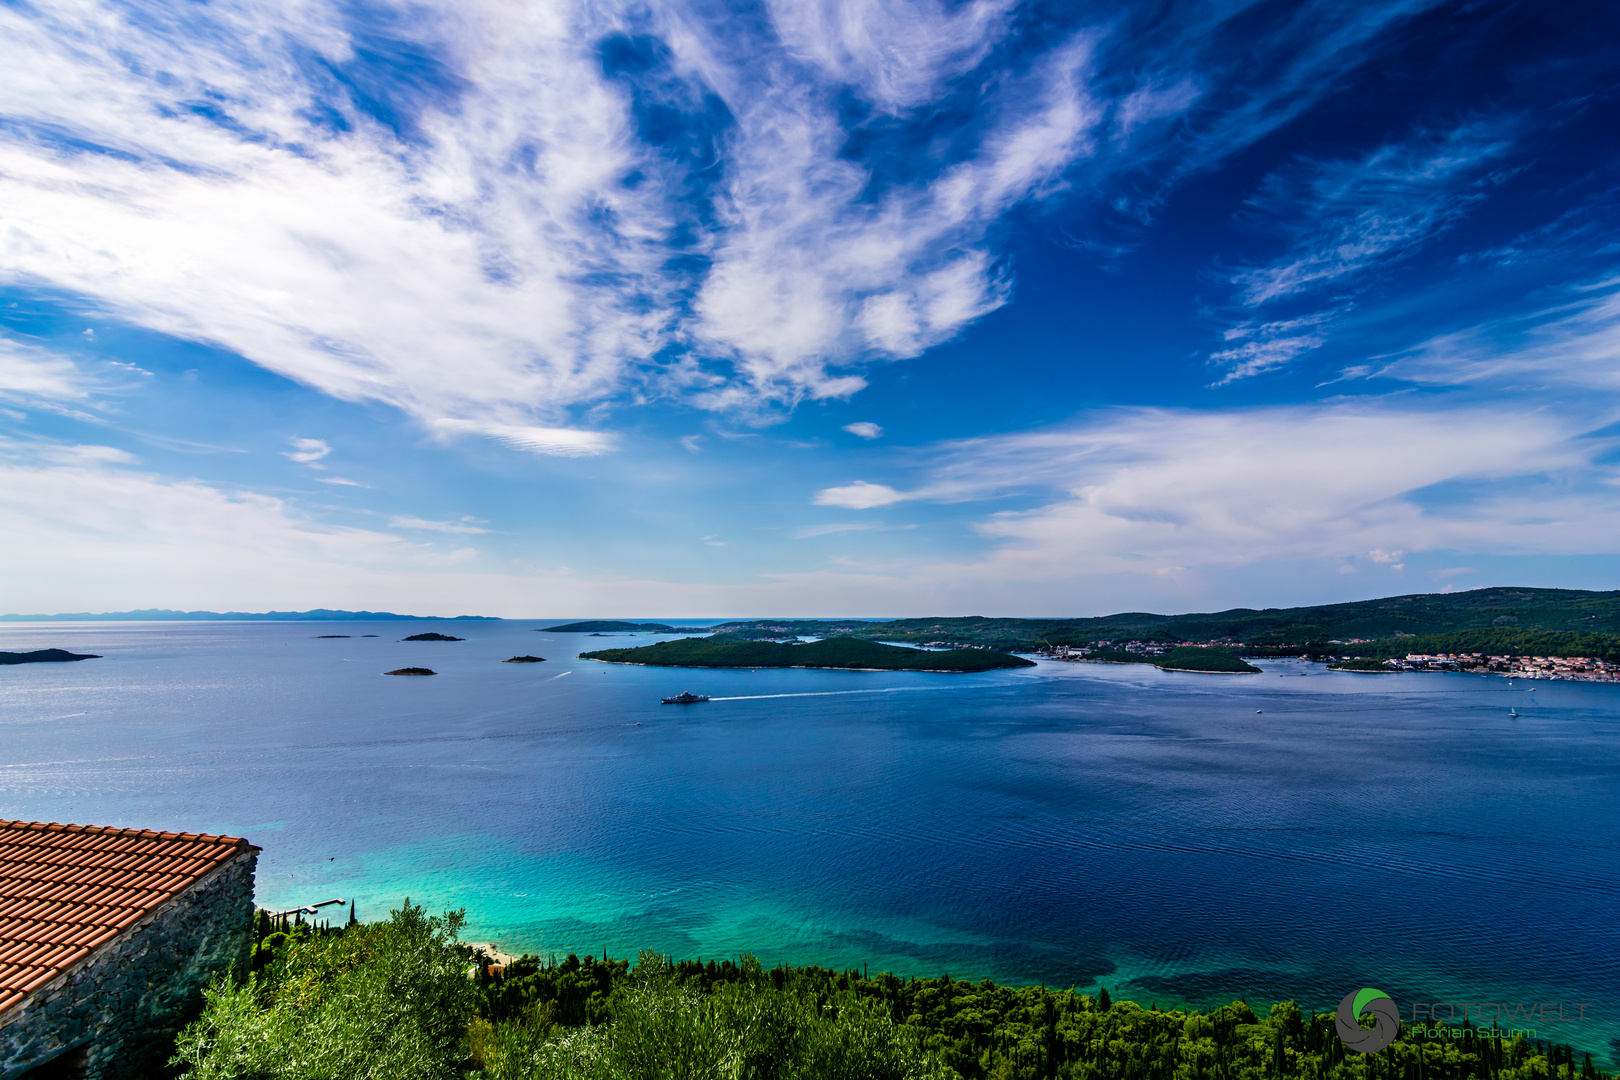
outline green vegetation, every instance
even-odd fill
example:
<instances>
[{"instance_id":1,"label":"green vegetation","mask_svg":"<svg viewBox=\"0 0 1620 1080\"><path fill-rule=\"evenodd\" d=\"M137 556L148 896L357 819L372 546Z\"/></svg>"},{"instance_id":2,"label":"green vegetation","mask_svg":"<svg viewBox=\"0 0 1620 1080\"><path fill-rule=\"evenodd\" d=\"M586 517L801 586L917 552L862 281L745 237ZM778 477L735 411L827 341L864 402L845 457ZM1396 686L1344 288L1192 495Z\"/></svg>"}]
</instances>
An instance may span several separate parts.
<instances>
[{"instance_id":1,"label":"green vegetation","mask_svg":"<svg viewBox=\"0 0 1620 1080\"><path fill-rule=\"evenodd\" d=\"M437 674L433 670L421 667L405 667L386 672L385 675L396 676L428 676Z\"/></svg>"},{"instance_id":2,"label":"green vegetation","mask_svg":"<svg viewBox=\"0 0 1620 1080\"><path fill-rule=\"evenodd\" d=\"M1443 594L1416 594L1342 604L1264 610L1244 609L1170 616L1136 612L1080 619L1023 619L974 617L905 619L888 622L756 620L727 623L718 630L767 630L780 634L863 637L915 643L936 642L1027 651L1047 645L1087 645L1094 642L1225 642L1255 646L1296 647L1352 638L1393 639L1402 634L1421 635L1496 629L1620 634L1620 592L1501 587Z\"/></svg>"},{"instance_id":3,"label":"green vegetation","mask_svg":"<svg viewBox=\"0 0 1620 1080\"><path fill-rule=\"evenodd\" d=\"M519 655L506 659L503 663L534 663L545 662L545 658L529 655Z\"/></svg>"},{"instance_id":4,"label":"green vegetation","mask_svg":"<svg viewBox=\"0 0 1620 1080\"><path fill-rule=\"evenodd\" d=\"M1218 673L1258 673L1260 669L1246 662L1233 651L1217 648L1175 648L1152 660L1156 666L1166 670Z\"/></svg>"},{"instance_id":5,"label":"green vegetation","mask_svg":"<svg viewBox=\"0 0 1620 1080\"><path fill-rule=\"evenodd\" d=\"M1572 1048L1468 1026L1404 1030L1390 1048L1366 1057L1347 1051L1335 1033L1332 1014L1303 1011L1291 1001L1272 1005L1263 1016L1242 1001L1211 1010L1147 1007L1075 991L938 978L912 979L806 967L764 968L754 960L674 963L647 951L635 962L571 956L557 964L526 957L498 971L476 962L471 949L456 942L459 914L430 918L408 902L385 923L322 930L261 924L250 979L241 986L222 980L208 990L203 1015L180 1035L174 1063L188 1080L777 1080L1475 1080L1613 1080Z\"/></svg>"},{"instance_id":6,"label":"green vegetation","mask_svg":"<svg viewBox=\"0 0 1620 1080\"><path fill-rule=\"evenodd\" d=\"M540 629L536 632L557 633L628 632L669 633L676 629L671 626L659 623L641 623L597 620L578 622Z\"/></svg>"},{"instance_id":7,"label":"green vegetation","mask_svg":"<svg viewBox=\"0 0 1620 1080\"><path fill-rule=\"evenodd\" d=\"M1159 654L1113 649L1092 649L1087 655L1090 660L1112 663L1132 663L1151 664L1166 670L1214 673L1257 673L1261 670L1244 661L1237 650L1217 647L1184 647L1171 649Z\"/></svg>"},{"instance_id":8,"label":"green vegetation","mask_svg":"<svg viewBox=\"0 0 1620 1080\"><path fill-rule=\"evenodd\" d=\"M1328 665L1330 669L1357 672L1386 673L1393 673L1398 670L1389 666L1381 659L1353 658Z\"/></svg>"},{"instance_id":9,"label":"green vegetation","mask_svg":"<svg viewBox=\"0 0 1620 1080\"><path fill-rule=\"evenodd\" d=\"M994 651L971 649L928 651L883 644L853 637L832 638L810 643L757 641L741 635L717 634L707 638L686 638L638 648L612 649L580 654L581 658L617 663L680 667L737 668L821 668L966 672L1032 666L1032 661Z\"/></svg>"},{"instance_id":10,"label":"green vegetation","mask_svg":"<svg viewBox=\"0 0 1620 1080\"><path fill-rule=\"evenodd\" d=\"M446 635L435 632L428 632L409 636L401 640L414 642L421 641L448 642L465 640L462 638Z\"/></svg>"},{"instance_id":11,"label":"green vegetation","mask_svg":"<svg viewBox=\"0 0 1620 1080\"><path fill-rule=\"evenodd\" d=\"M93 654L74 654L65 650L52 648L27 652L0 652L0 665L8 665L43 662L68 662L101 657Z\"/></svg>"},{"instance_id":12,"label":"green vegetation","mask_svg":"<svg viewBox=\"0 0 1620 1080\"><path fill-rule=\"evenodd\" d=\"M1379 660L1404 657L1409 654L1462 653L1478 652L1488 656L1584 656L1620 662L1620 634L1577 632L1554 632L1508 629L1462 631L1443 634L1428 634L1407 638L1383 639L1349 645L1321 645L1321 650L1332 654Z\"/></svg>"}]
</instances>

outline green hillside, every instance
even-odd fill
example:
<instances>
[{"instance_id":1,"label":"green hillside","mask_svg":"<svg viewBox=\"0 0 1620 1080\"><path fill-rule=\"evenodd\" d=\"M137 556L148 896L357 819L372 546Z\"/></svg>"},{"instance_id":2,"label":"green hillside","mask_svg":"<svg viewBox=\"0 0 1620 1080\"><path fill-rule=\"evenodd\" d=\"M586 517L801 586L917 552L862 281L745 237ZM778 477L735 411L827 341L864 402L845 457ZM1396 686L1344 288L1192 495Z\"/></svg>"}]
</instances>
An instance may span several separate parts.
<instances>
[{"instance_id":1,"label":"green hillside","mask_svg":"<svg viewBox=\"0 0 1620 1080\"><path fill-rule=\"evenodd\" d=\"M928 651L889 645L853 637L830 638L811 643L782 643L754 640L734 634L719 634L706 638L688 638L637 648L611 649L579 654L582 658L614 663L678 667L733 668L783 668L787 667L965 672L1032 666L1030 661L1002 653L980 649Z\"/></svg>"},{"instance_id":2,"label":"green hillside","mask_svg":"<svg viewBox=\"0 0 1620 1080\"><path fill-rule=\"evenodd\" d=\"M752 620L729 623L718 629L825 635L846 635L914 643L932 642L1029 651L1047 645L1084 645L1099 641L1220 642L1258 646L1298 646L1337 639L1384 639L1472 630L1519 630L1548 632L1620 634L1620 592L1500 587L1453 593L1415 594L1331 605L1257 610L1242 608L1220 612L1171 615L1131 612L1093 618L1035 619L964 617L906 619L884 622L853 620Z\"/></svg>"},{"instance_id":3,"label":"green hillside","mask_svg":"<svg viewBox=\"0 0 1620 1080\"><path fill-rule=\"evenodd\" d=\"M1491 629L1462 631L1442 634L1426 634L1408 638L1382 639L1350 645L1328 645L1324 651L1330 654L1382 660L1411 654L1468 653L1478 652L1485 655L1508 656L1589 657L1620 663L1620 634Z\"/></svg>"}]
</instances>

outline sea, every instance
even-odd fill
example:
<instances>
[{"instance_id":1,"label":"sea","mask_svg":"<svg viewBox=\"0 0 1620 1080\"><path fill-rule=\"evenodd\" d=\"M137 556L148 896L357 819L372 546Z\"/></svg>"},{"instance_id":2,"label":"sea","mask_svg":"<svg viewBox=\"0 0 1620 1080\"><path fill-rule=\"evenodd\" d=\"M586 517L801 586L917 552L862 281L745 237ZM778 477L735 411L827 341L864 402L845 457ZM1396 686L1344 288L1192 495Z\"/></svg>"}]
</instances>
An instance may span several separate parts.
<instances>
[{"instance_id":1,"label":"sea","mask_svg":"<svg viewBox=\"0 0 1620 1080\"><path fill-rule=\"evenodd\" d=\"M100 659L0 667L0 817L244 835L259 847L257 902L276 910L340 897L365 920L381 919L404 901L467 912L465 937L520 954L634 957L643 949L702 961L751 953L762 961L1075 988L1162 1007L1246 1001L1260 1012L1287 998L1322 1012L1364 985L1384 990L1401 1006L1470 1002L1538 1011L1537 1032L1620 1064L1620 685L1515 680L1472 674L1351 675L1299 660L1261 660L1262 675L1233 676L1042 660L1033 668L975 674L669 669L584 662L580 651L653 643L657 636L548 634L548 622L0 623L0 651L61 647ZM659 698L688 690L712 697L704 705L662 705ZM386 677L402 666L431 667L434 677ZM465 641L404 642L430 629ZM502 663L518 653L545 657L545 663Z\"/></svg>"}]
</instances>

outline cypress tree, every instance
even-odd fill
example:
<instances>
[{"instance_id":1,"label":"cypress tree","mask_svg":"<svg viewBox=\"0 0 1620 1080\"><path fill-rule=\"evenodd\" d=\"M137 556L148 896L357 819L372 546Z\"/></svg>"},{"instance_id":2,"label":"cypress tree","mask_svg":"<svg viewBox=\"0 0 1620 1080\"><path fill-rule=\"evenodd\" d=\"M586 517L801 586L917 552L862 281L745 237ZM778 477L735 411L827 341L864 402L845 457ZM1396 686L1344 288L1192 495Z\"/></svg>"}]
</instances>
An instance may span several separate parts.
<instances>
[{"instance_id":1,"label":"cypress tree","mask_svg":"<svg viewBox=\"0 0 1620 1080\"><path fill-rule=\"evenodd\" d=\"M1098 1003L1099 1009L1105 1011L1111 1009L1111 1000L1105 986L1100 986L1098 998Z\"/></svg>"}]
</instances>

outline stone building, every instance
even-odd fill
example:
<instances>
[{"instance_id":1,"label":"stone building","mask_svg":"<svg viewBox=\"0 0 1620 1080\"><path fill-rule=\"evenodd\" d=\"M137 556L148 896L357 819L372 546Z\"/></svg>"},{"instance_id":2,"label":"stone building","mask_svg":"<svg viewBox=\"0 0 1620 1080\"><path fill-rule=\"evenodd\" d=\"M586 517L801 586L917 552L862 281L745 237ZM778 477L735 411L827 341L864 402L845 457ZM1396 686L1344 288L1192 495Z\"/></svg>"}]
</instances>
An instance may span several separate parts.
<instances>
[{"instance_id":1,"label":"stone building","mask_svg":"<svg viewBox=\"0 0 1620 1080\"><path fill-rule=\"evenodd\" d=\"M257 848L242 839L222 836L13 821L0 823L0 1080L76 1077L99 1080L161 1075L176 1031L201 1008L201 990L218 972L247 971L254 911L253 888Z\"/></svg>"}]
</instances>

